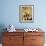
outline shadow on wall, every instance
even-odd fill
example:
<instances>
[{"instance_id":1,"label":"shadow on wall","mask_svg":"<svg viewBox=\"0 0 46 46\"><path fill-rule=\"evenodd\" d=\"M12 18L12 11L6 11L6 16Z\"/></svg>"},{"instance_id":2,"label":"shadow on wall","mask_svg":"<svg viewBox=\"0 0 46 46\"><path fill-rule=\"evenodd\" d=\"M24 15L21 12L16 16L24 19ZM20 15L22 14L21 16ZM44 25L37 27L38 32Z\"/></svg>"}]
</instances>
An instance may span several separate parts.
<instances>
[{"instance_id":1,"label":"shadow on wall","mask_svg":"<svg viewBox=\"0 0 46 46\"><path fill-rule=\"evenodd\" d=\"M3 29L6 28L4 24L0 24L0 43L2 43L2 36L4 35L1 33L7 31Z\"/></svg>"}]
</instances>

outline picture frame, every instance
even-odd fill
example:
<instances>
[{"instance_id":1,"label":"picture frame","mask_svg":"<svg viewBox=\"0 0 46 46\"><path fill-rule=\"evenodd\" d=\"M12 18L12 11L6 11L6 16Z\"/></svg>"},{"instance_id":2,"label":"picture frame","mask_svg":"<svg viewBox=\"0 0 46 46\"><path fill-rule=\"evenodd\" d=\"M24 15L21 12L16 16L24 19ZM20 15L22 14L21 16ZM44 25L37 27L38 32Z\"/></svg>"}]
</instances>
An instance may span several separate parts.
<instances>
[{"instance_id":1,"label":"picture frame","mask_svg":"<svg viewBox=\"0 0 46 46\"><path fill-rule=\"evenodd\" d=\"M19 21L23 23L35 22L34 21L34 5L20 5L19 8Z\"/></svg>"}]
</instances>

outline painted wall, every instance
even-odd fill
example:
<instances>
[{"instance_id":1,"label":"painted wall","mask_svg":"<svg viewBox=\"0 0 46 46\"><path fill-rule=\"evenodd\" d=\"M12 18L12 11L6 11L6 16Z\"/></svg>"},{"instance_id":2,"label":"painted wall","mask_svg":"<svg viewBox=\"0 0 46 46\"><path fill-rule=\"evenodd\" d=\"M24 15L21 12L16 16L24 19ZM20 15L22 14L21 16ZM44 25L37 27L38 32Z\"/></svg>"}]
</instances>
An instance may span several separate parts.
<instances>
[{"instance_id":1,"label":"painted wall","mask_svg":"<svg viewBox=\"0 0 46 46\"><path fill-rule=\"evenodd\" d=\"M45 3L46 5L46 0L42 1L44 0L40 1L42 0L1 0L1 8L0 21L0 26L2 23L3 27L5 25L6 26L10 24L12 24L17 28L28 28L31 27L29 28L34 27L40 27L38 26L45 28L46 28L46 7ZM29 5L32 4L30 5L34 5L34 23L20 23L19 20L19 5L27 5L25 4Z\"/></svg>"}]
</instances>

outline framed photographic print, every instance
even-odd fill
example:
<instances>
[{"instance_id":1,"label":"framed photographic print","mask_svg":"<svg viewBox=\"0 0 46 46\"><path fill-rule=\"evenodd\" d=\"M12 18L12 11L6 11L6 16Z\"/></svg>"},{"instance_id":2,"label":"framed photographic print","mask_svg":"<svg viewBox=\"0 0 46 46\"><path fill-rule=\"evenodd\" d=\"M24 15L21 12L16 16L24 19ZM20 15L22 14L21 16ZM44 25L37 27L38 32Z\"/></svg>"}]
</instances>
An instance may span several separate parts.
<instances>
[{"instance_id":1,"label":"framed photographic print","mask_svg":"<svg viewBox=\"0 0 46 46\"><path fill-rule=\"evenodd\" d=\"M20 22L29 23L29 22L33 22L34 20L34 5L20 5L19 8L19 18Z\"/></svg>"}]
</instances>

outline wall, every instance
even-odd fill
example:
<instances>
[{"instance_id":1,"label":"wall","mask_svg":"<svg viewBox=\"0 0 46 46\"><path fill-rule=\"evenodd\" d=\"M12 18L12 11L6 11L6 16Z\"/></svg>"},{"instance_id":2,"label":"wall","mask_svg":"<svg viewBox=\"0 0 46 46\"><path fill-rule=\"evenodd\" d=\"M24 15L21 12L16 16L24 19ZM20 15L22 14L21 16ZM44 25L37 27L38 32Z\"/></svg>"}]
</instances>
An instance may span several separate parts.
<instances>
[{"instance_id":1,"label":"wall","mask_svg":"<svg viewBox=\"0 0 46 46\"><path fill-rule=\"evenodd\" d=\"M10 24L12 24L17 28L23 28L21 29L26 28L30 28L28 27L32 28L36 28L38 27L42 28L46 33L46 7L45 3L46 5L46 0L0 0L0 32L2 28L6 27ZM34 23L20 23L19 20L19 5L25 5L23 4L27 5L26 4L30 5L30 4L34 5Z\"/></svg>"},{"instance_id":2,"label":"wall","mask_svg":"<svg viewBox=\"0 0 46 46\"><path fill-rule=\"evenodd\" d=\"M1 8L0 21L0 26L1 24L6 26L10 24L12 24L17 28L27 28L31 27L29 28L34 27L40 27L38 26L45 28L46 28L46 12L45 14L46 10L45 7L46 9L46 4L45 6L46 2L45 0L44 1L42 0L43 1L39 0L34 0L36 1L32 0L2 0L0 1L1 3ZM25 5L23 4L27 5L26 4L30 5L30 4L34 5L34 23L20 23L19 20L19 5Z\"/></svg>"}]
</instances>

